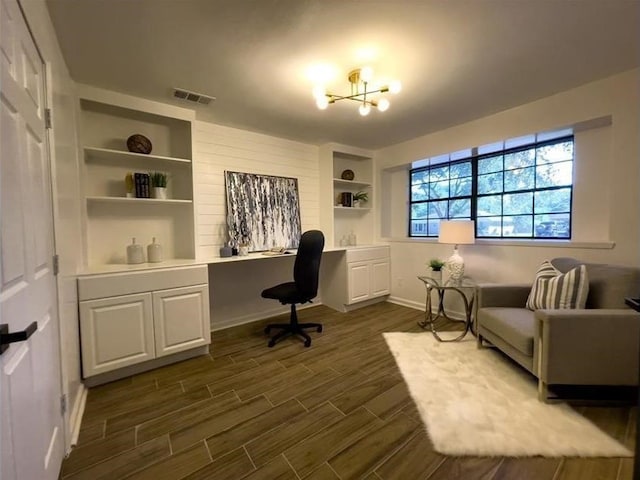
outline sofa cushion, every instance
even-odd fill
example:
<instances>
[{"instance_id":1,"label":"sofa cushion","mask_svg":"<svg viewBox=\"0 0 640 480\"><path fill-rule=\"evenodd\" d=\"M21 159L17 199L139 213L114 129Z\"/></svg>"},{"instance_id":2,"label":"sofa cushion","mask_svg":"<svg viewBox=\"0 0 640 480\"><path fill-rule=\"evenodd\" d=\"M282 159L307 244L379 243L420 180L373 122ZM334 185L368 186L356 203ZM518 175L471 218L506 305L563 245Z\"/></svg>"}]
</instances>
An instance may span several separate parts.
<instances>
[{"instance_id":1,"label":"sofa cushion","mask_svg":"<svg viewBox=\"0 0 640 480\"><path fill-rule=\"evenodd\" d=\"M496 335L525 355L533 356L533 344L535 323L533 311L521 308L488 307L479 309L477 313L479 322L482 326Z\"/></svg>"},{"instance_id":2,"label":"sofa cushion","mask_svg":"<svg viewBox=\"0 0 640 480\"><path fill-rule=\"evenodd\" d=\"M542 309L564 309L585 308L589 287L586 266L580 265L563 274L548 261L544 261L538 270L531 291L527 300L526 307L531 310Z\"/></svg>"}]
</instances>

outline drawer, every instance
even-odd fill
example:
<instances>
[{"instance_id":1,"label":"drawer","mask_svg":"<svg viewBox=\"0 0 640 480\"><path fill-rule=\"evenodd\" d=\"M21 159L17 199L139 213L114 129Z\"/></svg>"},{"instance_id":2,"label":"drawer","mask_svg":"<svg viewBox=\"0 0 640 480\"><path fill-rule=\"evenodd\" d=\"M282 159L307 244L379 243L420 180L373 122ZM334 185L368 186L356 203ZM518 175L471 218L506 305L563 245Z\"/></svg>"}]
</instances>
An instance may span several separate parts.
<instances>
[{"instance_id":1,"label":"drawer","mask_svg":"<svg viewBox=\"0 0 640 480\"><path fill-rule=\"evenodd\" d=\"M208 283L208 265L196 265L194 266L126 272L85 276L78 278L78 296L80 301L160 290Z\"/></svg>"},{"instance_id":2,"label":"drawer","mask_svg":"<svg viewBox=\"0 0 640 480\"><path fill-rule=\"evenodd\" d=\"M390 255L390 251L389 246L377 246L375 247L370 247L354 249L348 249L346 253L346 260L348 263L365 261L381 259L388 259Z\"/></svg>"}]
</instances>

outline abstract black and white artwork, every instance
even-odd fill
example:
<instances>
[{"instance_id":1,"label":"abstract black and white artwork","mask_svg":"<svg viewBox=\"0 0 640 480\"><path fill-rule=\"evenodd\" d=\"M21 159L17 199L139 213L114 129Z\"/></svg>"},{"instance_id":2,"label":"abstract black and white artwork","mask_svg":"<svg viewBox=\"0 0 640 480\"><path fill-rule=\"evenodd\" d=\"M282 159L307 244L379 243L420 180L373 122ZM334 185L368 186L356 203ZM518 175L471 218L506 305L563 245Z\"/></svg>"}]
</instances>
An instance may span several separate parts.
<instances>
[{"instance_id":1,"label":"abstract black and white artwork","mask_svg":"<svg viewBox=\"0 0 640 480\"><path fill-rule=\"evenodd\" d=\"M297 248L301 235L300 209L297 178L292 178L225 171L225 179L227 206L227 223L231 242L237 244L249 244L249 251L263 251L276 247Z\"/></svg>"}]
</instances>

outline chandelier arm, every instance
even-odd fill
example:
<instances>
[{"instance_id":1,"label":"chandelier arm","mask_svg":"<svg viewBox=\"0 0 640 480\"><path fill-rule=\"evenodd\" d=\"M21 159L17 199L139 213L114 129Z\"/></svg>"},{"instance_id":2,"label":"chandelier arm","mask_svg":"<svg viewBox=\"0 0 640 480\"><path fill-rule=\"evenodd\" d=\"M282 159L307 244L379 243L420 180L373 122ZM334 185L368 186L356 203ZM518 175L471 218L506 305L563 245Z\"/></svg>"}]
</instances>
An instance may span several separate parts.
<instances>
[{"instance_id":1,"label":"chandelier arm","mask_svg":"<svg viewBox=\"0 0 640 480\"><path fill-rule=\"evenodd\" d=\"M361 97L365 95L365 93L359 93L354 94L346 96L342 96L330 93L325 94L330 100L334 100L351 99L362 101L356 97ZM388 87L383 87L379 89L372 91L367 91L366 94L370 95L377 93L384 93L388 92Z\"/></svg>"}]
</instances>

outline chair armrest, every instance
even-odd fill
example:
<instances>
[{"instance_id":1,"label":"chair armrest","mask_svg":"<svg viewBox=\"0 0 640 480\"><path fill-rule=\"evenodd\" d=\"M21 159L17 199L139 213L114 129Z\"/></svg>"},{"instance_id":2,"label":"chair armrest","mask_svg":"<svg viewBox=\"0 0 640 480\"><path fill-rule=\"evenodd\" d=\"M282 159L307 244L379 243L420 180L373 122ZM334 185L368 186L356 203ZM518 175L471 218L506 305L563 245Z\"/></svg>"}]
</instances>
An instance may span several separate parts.
<instances>
[{"instance_id":1,"label":"chair armrest","mask_svg":"<svg viewBox=\"0 0 640 480\"><path fill-rule=\"evenodd\" d=\"M477 289L478 297L477 308L492 307L524 308L529 294L531 290L531 284L478 284Z\"/></svg>"},{"instance_id":2,"label":"chair armrest","mask_svg":"<svg viewBox=\"0 0 640 480\"><path fill-rule=\"evenodd\" d=\"M564 309L562 310L536 310L534 314L538 336L536 340L538 353L540 357L538 376L544 381L550 384L621 385L634 385L638 383L638 371L640 347L640 314L629 309Z\"/></svg>"}]
</instances>

